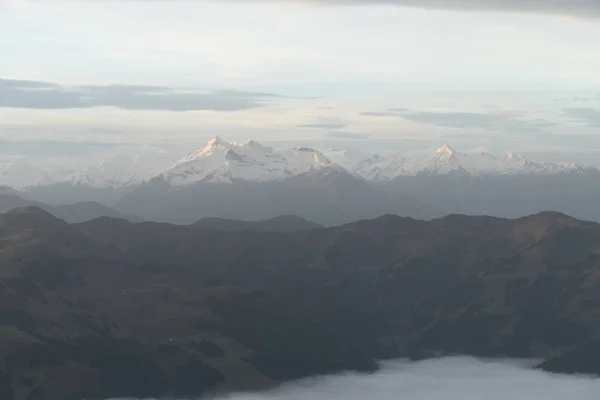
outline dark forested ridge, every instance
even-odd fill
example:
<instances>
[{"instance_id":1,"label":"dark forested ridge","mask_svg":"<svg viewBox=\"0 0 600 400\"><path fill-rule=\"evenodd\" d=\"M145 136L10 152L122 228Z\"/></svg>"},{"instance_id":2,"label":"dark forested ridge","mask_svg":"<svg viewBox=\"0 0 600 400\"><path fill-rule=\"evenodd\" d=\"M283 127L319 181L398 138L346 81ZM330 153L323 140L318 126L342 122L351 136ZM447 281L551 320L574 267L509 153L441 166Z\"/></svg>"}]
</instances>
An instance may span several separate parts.
<instances>
[{"instance_id":1,"label":"dark forested ridge","mask_svg":"<svg viewBox=\"0 0 600 400\"><path fill-rule=\"evenodd\" d=\"M108 217L71 225L36 207L25 207L0 215L0 398L10 400L39 400L123 397L190 396L209 391L263 388L285 380L346 369L368 371L376 368L375 359L404 356L421 358L450 352L489 356L539 357L550 359L542 367L555 371L600 373L600 322L600 225L549 212L513 220L453 215L426 222L389 215L333 228L320 228L287 233L211 230L157 223L134 223Z\"/></svg>"},{"instance_id":2,"label":"dark forested ridge","mask_svg":"<svg viewBox=\"0 0 600 400\"><path fill-rule=\"evenodd\" d=\"M278 232L283 233L300 231L319 228L322 228L322 226L297 216L291 215L284 215L260 221L248 221L231 219L217 218L203 218L191 225L197 228L212 230L229 231L245 231L268 232Z\"/></svg>"}]
</instances>

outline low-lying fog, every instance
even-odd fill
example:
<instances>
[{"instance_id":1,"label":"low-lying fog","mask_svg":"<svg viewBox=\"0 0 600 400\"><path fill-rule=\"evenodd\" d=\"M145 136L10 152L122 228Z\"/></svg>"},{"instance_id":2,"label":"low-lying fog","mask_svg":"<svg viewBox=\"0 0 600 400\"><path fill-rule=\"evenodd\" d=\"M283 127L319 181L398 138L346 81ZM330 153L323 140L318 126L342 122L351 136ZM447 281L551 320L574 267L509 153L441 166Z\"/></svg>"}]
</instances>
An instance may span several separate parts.
<instances>
[{"instance_id":1,"label":"low-lying fog","mask_svg":"<svg viewBox=\"0 0 600 400\"><path fill-rule=\"evenodd\" d=\"M466 357L451 357L440 359L417 362L397 361L384 363L382 370L372 375L344 374L309 379L286 385L272 391L259 393L236 394L220 397L219 400L329 400L333 399L356 400L500 400L597 400L600 392L600 379L580 376L556 375L531 369L528 362L483 360Z\"/></svg>"}]
</instances>

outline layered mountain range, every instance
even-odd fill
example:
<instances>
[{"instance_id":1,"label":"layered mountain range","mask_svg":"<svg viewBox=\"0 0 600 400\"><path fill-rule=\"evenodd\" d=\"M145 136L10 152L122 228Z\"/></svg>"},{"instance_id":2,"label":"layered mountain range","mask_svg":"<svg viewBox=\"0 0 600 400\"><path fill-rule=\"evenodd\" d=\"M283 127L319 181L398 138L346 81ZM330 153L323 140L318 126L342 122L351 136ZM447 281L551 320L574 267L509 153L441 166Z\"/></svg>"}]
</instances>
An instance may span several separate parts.
<instances>
[{"instance_id":1,"label":"layered mountain range","mask_svg":"<svg viewBox=\"0 0 600 400\"><path fill-rule=\"evenodd\" d=\"M185 224L189 224L206 217L246 220L263 220L293 214L322 225L335 225L390 214L426 219L453 213L516 217L547 210L558 211L583 219L600 220L600 210L595 206L600 199L600 170L571 163L552 163L531 161L513 153L497 156L486 153L463 153L444 145L429 157L417 157L401 153L371 154L345 150L320 150L304 147L277 149L252 141L230 143L218 137L176 162L163 154L155 156L118 156L82 170L65 169L50 172L24 164L5 164L0 170L0 182L19 191L19 195L30 200L56 205L79 202L98 202L119 212L148 220Z\"/></svg>"},{"instance_id":2,"label":"layered mountain range","mask_svg":"<svg viewBox=\"0 0 600 400\"><path fill-rule=\"evenodd\" d=\"M193 398L214 392L266 388L288 380L343 370L371 371L378 368L376 360L391 357L423 358L451 354L546 359L539 367L555 372L600 373L600 277L600 225L549 212L513 219L452 215L426 222L389 215L332 228L318 228L294 218L290 221L299 228L290 232L253 230L261 224L239 225L221 221L218 229L147 222L137 223L106 217L71 225L36 207L24 207L0 215L0 398L4 400L33 400L127 398Z\"/></svg>"},{"instance_id":3,"label":"layered mountain range","mask_svg":"<svg viewBox=\"0 0 600 400\"><path fill-rule=\"evenodd\" d=\"M26 199L14 192L10 193L0 193L0 214L16 208L26 207L31 206L40 208L59 218L71 223L83 222L92 220L101 217L108 217L124 219L134 222L141 222L139 218L121 213L115 210L95 202L83 202L59 205L52 205Z\"/></svg>"}]
</instances>

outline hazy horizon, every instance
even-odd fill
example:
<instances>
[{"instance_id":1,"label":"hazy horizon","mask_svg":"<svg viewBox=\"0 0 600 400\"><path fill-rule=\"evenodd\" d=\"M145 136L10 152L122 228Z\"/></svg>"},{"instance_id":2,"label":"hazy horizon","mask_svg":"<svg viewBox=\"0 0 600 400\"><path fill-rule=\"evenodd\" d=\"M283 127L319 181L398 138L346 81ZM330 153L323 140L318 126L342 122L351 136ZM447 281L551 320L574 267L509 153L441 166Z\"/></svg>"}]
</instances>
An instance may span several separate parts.
<instances>
[{"instance_id":1,"label":"hazy horizon","mask_svg":"<svg viewBox=\"0 0 600 400\"><path fill-rule=\"evenodd\" d=\"M416 2L412 0L382 1L173 1L60 1L6 0L0 3L0 50L4 55L0 71L0 161L21 158L59 158L76 152L88 156L128 152L131 147L149 146L180 154L200 146L216 134L233 141L251 139L276 145L292 144L378 151L391 149L419 151L449 144L458 149L495 152L513 151L590 164L600 146L597 130L600 126L600 57L595 49L600 30L597 5L590 1L538 3L530 0L511 6L499 1Z\"/></svg>"}]
</instances>

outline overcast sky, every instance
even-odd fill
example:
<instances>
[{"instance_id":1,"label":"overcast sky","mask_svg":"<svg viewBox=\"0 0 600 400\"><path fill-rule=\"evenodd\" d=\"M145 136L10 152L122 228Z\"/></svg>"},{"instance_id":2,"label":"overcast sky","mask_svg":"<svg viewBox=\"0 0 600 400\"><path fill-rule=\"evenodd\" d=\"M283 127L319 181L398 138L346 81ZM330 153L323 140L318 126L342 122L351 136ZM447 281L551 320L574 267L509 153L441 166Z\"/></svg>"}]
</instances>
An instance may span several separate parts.
<instances>
[{"instance_id":1,"label":"overcast sky","mask_svg":"<svg viewBox=\"0 0 600 400\"><path fill-rule=\"evenodd\" d=\"M290 143L373 149L425 149L448 143L458 148L473 149L581 153L600 150L600 55L600 3L595 0L432 0L194 1L0 0L0 153L9 156L45 154L79 145L89 151L153 145L178 151L197 146L216 134L231 140L254 139L270 143Z\"/></svg>"}]
</instances>

